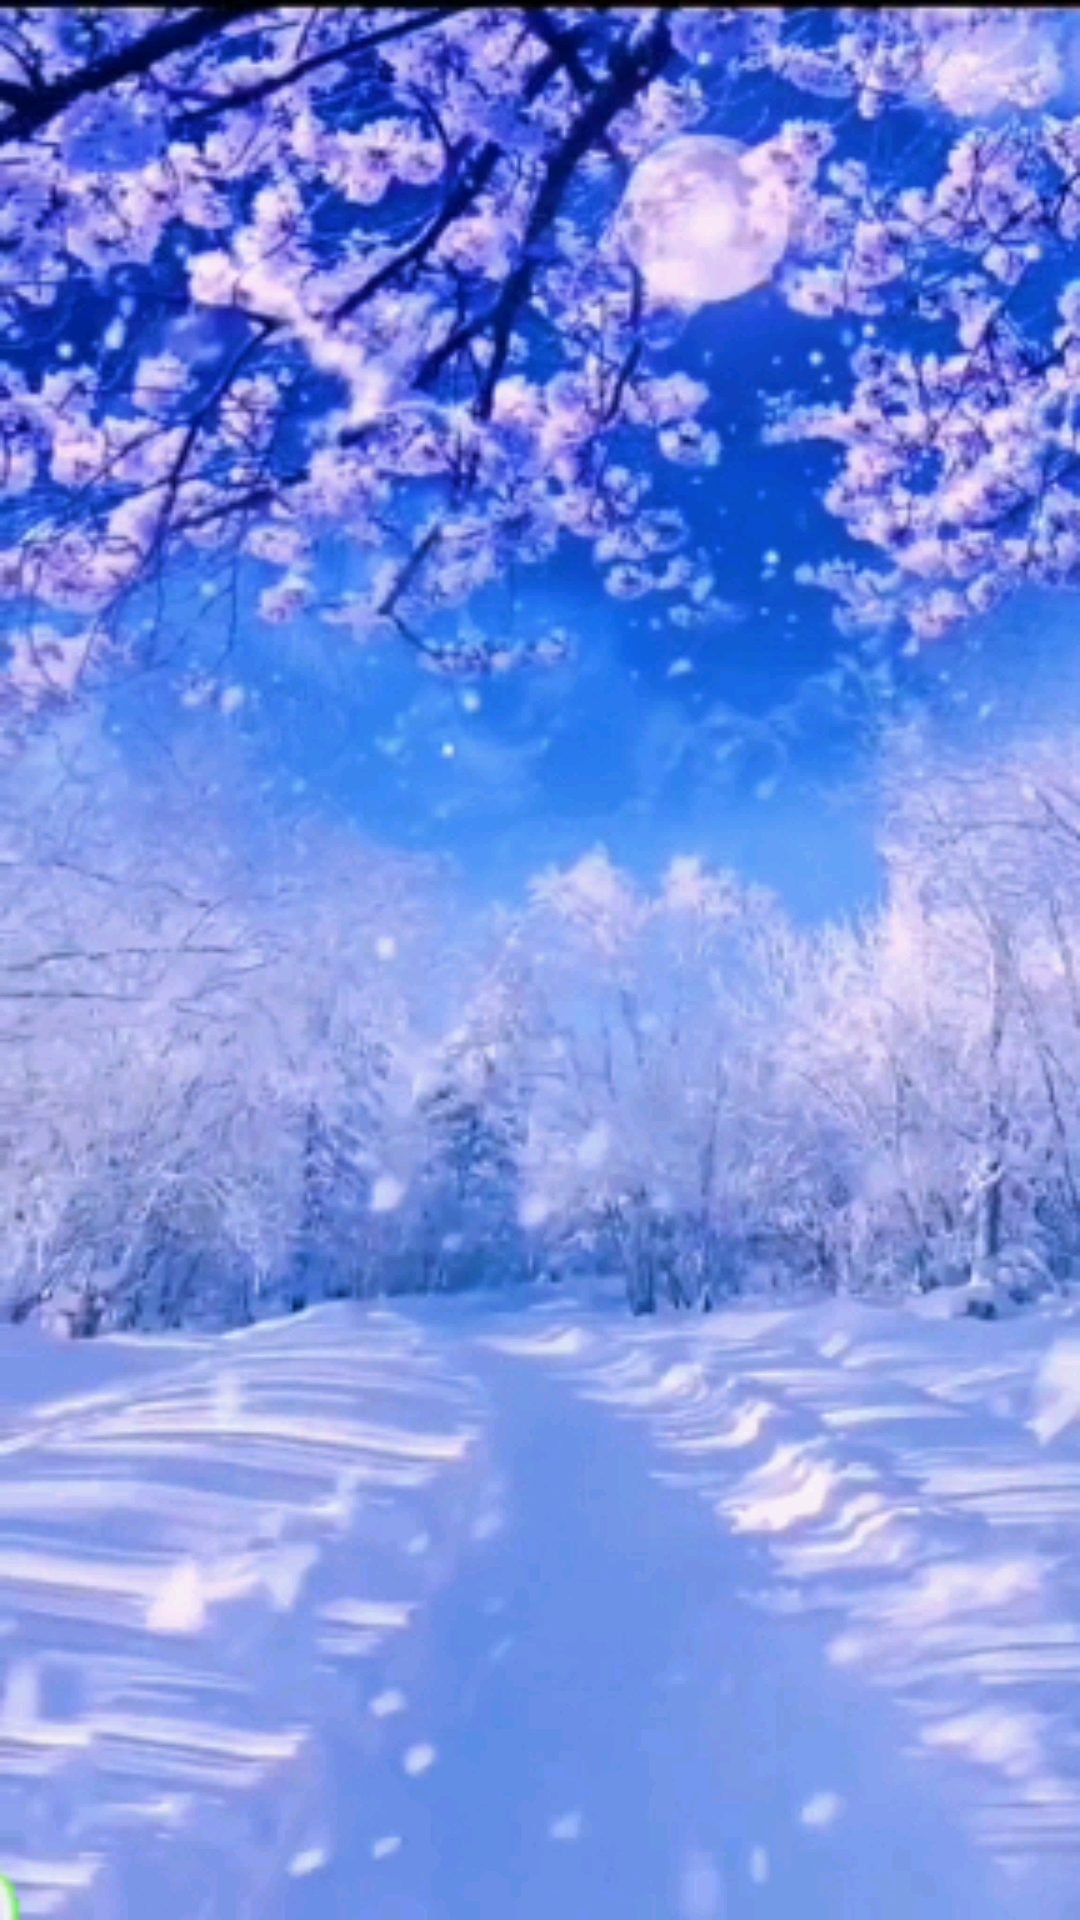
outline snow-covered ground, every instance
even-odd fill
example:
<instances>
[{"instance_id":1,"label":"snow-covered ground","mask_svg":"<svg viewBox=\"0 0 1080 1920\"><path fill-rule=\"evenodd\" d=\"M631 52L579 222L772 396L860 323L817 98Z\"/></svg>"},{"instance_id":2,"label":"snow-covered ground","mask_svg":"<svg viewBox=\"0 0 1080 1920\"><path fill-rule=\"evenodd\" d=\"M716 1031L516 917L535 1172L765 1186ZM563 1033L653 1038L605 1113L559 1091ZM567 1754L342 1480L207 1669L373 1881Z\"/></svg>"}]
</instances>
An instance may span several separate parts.
<instances>
[{"instance_id":1,"label":"snow-covered ground","mask_svg":"<svg viewBox=\"0 0 1080 1920\"><path fill-rule=\"evenodd\" d=\"M824 1920L842 1914L1065 1920L1080 1914L1080 1317L1061 1303L1008 1323L950 1322L845 1302L636 1322L559 1294L328 1307L231 1336L59 1344L13 1329L0 1335L0 1859L28 1915L169 1920L552 1920Z\"/></svg>"},{"instance_id":2,"label":"snow-covered ground","mask_svg":"<svg viewBox=\"0 0 1080 1920\"><path fill-rule=\"evenodd\" d=\"M483 1496L485 1445L474 1394L459 1380L454 1349L438 1349L403 1321L344 1308L216 1339L109 1340L61 1347L6 1330L0 1345L0 1636L5 1672L0 1732L0 1864L20 1895L23 1914L154 1915L156 1920L265 1914L281 1880L310 1871L333 1849L336 1784L326 1771L335 1722L362 1729L365 1762L377 1767L383 1746L370 1683L454 1565Z\"/></svg>"}]
</instances>

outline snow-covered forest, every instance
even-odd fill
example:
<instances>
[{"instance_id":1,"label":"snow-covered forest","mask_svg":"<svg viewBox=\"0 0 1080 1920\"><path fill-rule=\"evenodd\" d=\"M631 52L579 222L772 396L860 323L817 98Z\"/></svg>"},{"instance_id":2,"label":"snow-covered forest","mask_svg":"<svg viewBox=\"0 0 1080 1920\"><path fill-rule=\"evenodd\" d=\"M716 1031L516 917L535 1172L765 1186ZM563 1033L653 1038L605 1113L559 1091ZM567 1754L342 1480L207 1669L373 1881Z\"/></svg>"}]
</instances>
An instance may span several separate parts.
<instances>
[{"instance_id":1,"label":"snow-covered forest","mask_svg":"<svg viewBox=\"0 0 1080 1920\"><path fill-rule=\"evenodd\" d=\"M983 757L951 755L912 733L894 739L876 796L885 893L879 908L809 929L797 927L772 893L684 854L648 889L595 848L534 876L522 907L468 911L435 861L391 855L310 819L242 861L207 796L200 847L188 843L180 782L107 784L103 743L43 754L6 819L1 873L5 1097L2 1225L5 1311L78 1332L244 1322L327 1298L567 1277L589 1269L622 1275L635 1312L803 1288L887 1294L968 1282L967 1306L988 1313L1071 1278L1080 1249L1080 758L1074 731Z\"/></svg>"}]
</instances>

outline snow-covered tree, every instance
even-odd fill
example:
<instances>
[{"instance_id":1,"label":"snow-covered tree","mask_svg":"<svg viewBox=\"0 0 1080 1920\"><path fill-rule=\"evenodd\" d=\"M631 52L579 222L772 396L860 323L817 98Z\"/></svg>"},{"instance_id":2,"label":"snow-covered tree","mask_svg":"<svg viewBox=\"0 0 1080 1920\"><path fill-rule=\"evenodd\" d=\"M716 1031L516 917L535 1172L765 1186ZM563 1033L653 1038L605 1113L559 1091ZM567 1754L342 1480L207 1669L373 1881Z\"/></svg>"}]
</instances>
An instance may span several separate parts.
<instances>
[{"instance_id":1,"label":"snow-covered tree","mask_svg":"<svg viewBox=\"0 0 1080 1920\"><path fill-rule=\"evenodd\" d=\"M745 1111L756 1065L755 1044L765 1026L760 946L779 917L769 898L690 857L673 860L658 892L649 896L598 849L569 868L540 875L515 939L527 972L527 1129L521 1154L521 1220L554 1265L598 1260L623 1274L635 1310L650 1311L661 1292L676 1303L712 1300L738 1284L733 1249L747 1195Z\"/></svg>"},{"instance_id":2,"label":"snow-covered tree","mask_svg":"<svg viewBox=\"0 0 1080 1920\"><path fill-rule=\"evenodd\" d=\"M177 785L127 769L90 721L59 729L4 776L0 805L0 1252L3 1311L88 1333L103 1327L231 1323L326 1296L462 1286L600 1268L619 1274L634 1308L712 1303L738 1289L877 1290L971 1280L973 1308L1077 1271L1080 1253L1080 756L1071 731L962 753L924 728L890 740L880 786L883 898L855 920L800 931L771 896L686 854L652 886L618 869L601 849L536 876L520 909L464 913L431 862L387 854L312 819L240 825L244 785L233 781L231 809L187 766Z\"/></svg>"},{"instance_id":3,"label":"snow-covered tree","mask_svg":"<svg viewBox=\"0 0 1080 1920\"><path fill-rule=\"evenodd\" d=\"M652 895L598 853L540 877L513 937L518 973L518 1082L528 1122L519 1154L521 1220L554 1270L580 1260L618 1269L638 1310L766 1285L875 1290L973 1280L972 1306L1071 1271L1080 1247L1075 1137L1080 1118L1080 1030L1076 959L1080 937L1080 798L1071 739L1061 737L964 757L915 734L890 742L882 795L883 902L857 920L799 933L768 898L690 859L676 860Z\"/></svg>"},{"instance_id":4,"label":"snow-covered tree","mask_svg":"<svg viewBox=\"0 0 1080 1920\"><path fill-rule=\"evenodd\" d=\"M191 789L139 788L91 737L81 754L65 745L23 793L5 785L0 872L0 1031L5 1059L0 1224L5 1305L20 1316L42 1307L88 1331L98 1324L179 1324L196 1317L229 1321L326 1289L367 1292L383 1286L399 1210L424 1148L411 1090L417 1061L428 1043L418 1009L441 964L429 945L436 918L428 866L394 859L310 825L289 830L271 863L242 856L236 825L201 794L199 839L190 836ZM332 1155L333 1183L323 1180L321 1152Z\"/></svg>"},{"instance_id":5,"label":"snow-covered tree","mask_svg":"<svg viewBox=\"0 0 1080 1920\"><path fill-rule=\"evenodd\" d=\"M966 1164L976 1271L991 1279L1009 1242L1035 1251L1040 1215L1056 1213L1058 1250L1070 1251L1077 1229L1071 1140L1076 1116L1074 1089L1080 1062L1069 981L1080 912L1080 869L1075 831L1080 803L1072 738L1065 734L991 756L940 755L931 769L915 745L897 758L902 792L894 793L890 867L906 891L910 923L919 924L937 1045L953 1075L950 1099L954 1126L967 1144Z\"/></svg>"}]
</instances>

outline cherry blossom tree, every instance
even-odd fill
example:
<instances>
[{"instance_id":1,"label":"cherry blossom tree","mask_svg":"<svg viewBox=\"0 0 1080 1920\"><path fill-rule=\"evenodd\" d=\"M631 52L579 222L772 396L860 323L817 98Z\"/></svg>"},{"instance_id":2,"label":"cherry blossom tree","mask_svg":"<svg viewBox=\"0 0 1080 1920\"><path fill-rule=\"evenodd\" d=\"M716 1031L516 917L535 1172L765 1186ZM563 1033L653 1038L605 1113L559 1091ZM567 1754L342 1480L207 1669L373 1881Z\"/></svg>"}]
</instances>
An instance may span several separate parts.
<instances>
[{"instance_id":1,"label":"cherry blossom tree","mask_svg":"<svg viewBox=\"0 0 1080 1920\"><path fill-rule=\"evenodd\" d=\"M781 38L774 63L811 91L848 93L864 115L876 116L898 99L925 109L938 151L917 178L881 178L857 155L834 160L816 204L818 258L792 266L783 288L792 307L825 320L850 314L864 320L846 397L825 404L776 399L767 435L775 442L819 439L840 447L843 459L824 500L856 542L876 550L876 564L848 558L801 570L803 579L834 592L844 628L859 634L900 624L913 647L939 639L972 616L986 613L1025 582L1068 587L1080 578L1080 518L1074 418L1080 293L1072 262L1080 223L1080 121L1076 117L1075 40L1068 14L1038 9L916 9L847 19L829 48L787 55Z\"/></svg>"},{"instance_id":2,"label":"cherry blossom tree","mask_svg":"<svg viewBox=\"0 0 1080 1920\"><path fill-rule=\"evenodd\" d=\"M620 592L658 583L711 591L707 571L671 557L681 540L676 520L645 505L646 478L605 450L620 423L659 435L661 450L681 462L713 459L716 438L695 424L707 396L699 382L649 373L640 347L641 278L613 241L598 254L593 242L636 155L701 110L695 86L660 79L680 58L669 16L446 9L19 10L0 29L0 144L4 220L0 296L8 326L0 405L7 543L0 558L0 589L13 611L7 698L29 708L70 694L126 606L174 554L193 554L204 577L242 555L263 617L286 621L317 597L319 545L339 537L361 556L360 584L322 612L356 633L392 629L411 640L428 665L457 671L513 665L513 649L436 640L430 620L463 602L512 563L543 559L566 529L600 543ZM543 340L556 349L546 378L521 370ZM563 640L540 636L534 657L561 658Z\"/></svg>"},{"instance_id":3,"label":"cherry blossom tree","mask_svg":"<svg viewBox=\"0 0 1080 1920\"><path fill-rule=\"evenodd\" d=\"M1077 219L1068 16L1039 9L222 8L18 8L0 24L0 495L0 592L7 609L2 697L11 717L69 699L99 663L146 649L168 568L194 569L208 595L231 578L271 624L310 610L354 638L399 634L434 671L474 673L565 657L567 635L541 628L510 644L483 615L485 596L509 570L544 562L568 536L588 543L616 599L667 593L690 622L709 619L721 584L659 480L664 467L714 464L724 429L706 380L661 358L679 321L704 303L740 298L769 280L794 309L826 320L857 315L880 330L854 353L850 394L829 407L778 400L773 438L826 437L844 450L826 505L886 564L837 563L818 572L856 628L903 617L917 639L934 637L1027 578L1069 582L1077 562L1071 414L1077 304L1068 261ZM886 115L915 115L925 132L887 166L859 130ZM343 551L346 585L329 592L326 558ZM754 145L734 133L752 118Z\"/></svg>"}]
</instances>

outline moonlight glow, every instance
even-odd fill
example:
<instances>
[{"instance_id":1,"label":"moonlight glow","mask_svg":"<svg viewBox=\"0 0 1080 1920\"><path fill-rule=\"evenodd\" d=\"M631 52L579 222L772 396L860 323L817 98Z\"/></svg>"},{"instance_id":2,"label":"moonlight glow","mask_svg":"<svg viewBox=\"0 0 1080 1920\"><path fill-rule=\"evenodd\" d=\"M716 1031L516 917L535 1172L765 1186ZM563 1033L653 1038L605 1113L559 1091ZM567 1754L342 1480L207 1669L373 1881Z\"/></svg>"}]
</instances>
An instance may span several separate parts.
<instances>
[{"instance_id":1,"label":"moonlight glow","mask_svg":"<svg viewBox=\"0 0 1080 1920\"><path fill-rule=\"evenodd\" d=\"M652 302L692 307L736 298L769 279L786 249L789 223L788 199L782 184L770 169L755 166L753 151L730 139L707 135L687 135L670 141L637 165L620 210L619 229L625 249L641 272Z\"/></svg>"}]
</instances>

